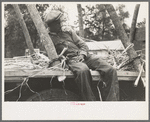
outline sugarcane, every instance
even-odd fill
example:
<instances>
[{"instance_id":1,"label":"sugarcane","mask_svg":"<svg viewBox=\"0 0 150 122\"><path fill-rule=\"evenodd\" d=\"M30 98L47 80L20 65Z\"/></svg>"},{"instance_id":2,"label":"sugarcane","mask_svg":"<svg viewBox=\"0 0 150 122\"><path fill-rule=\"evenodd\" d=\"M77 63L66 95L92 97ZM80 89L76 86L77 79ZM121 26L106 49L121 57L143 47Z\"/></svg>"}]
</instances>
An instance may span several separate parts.
<instances>
[{"instance_id":1,"label":"sugarcane","mask_svg":"<svg viewBox=\"0 0 150 122\"><path fill-rule=\"evenodd\" d=\"M113 6L114 5L108 4L106 4L104 5L108 13L109 14L112 21L115 27L120 39L121 39L122 42L125 48L129 46L131 43L123 27L117 14ZM127 52L131 60L132 59L134 58L137 57L137 53L135 51L133 47L131 48L127 51ZM134 60L133 65L135 69L135 70L140 71L141 63L139 59L135 59L137 60Z\"/></svg>"},{"instance_id":2,"label":"sugarcane","mask_svg":"<svg viewBox=\"0 0 150 122\"><path fill-rule=\"evenodd\" d=\"M144 62L143 62L141 66L141 69L137 78L135 82L134 81L134 85L136 88L138 84L143 70Z\"/></svg>"}]
</instances>

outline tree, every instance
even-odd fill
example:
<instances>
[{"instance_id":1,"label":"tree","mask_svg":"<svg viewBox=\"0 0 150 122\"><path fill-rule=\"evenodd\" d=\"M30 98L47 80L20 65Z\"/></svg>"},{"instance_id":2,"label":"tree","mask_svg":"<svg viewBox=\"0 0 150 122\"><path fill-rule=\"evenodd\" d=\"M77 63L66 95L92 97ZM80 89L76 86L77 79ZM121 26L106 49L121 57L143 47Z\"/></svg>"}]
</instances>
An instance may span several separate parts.
<instances>
[{"instance_id":1,"label":"tree","mask_svg":"<svg viewBox=\"0 0 150 122\"><path fill-rule=\"evenodd\" d=\"M79 27L79 36L84 37L83 23L82 9L81 4L77 4L78 13Z\"/></svg>"},{"instance_id":2,"label":"tree","mask_svg":"<svg viewBox=\"0 0 150 122\"><path fill-rule=\"evenodd\" d=\"M120 4L115 8L117 9L115 9L118 14L117 14L119 18L126 33L129 38L130 31L130 28L125 22L126 19L129 18L129 12L127 11L125 11L126 6L124 4Z\"/></svg>"},{"instance_id":3,"label":"tree","mask_svg":"<svg viewBox=\"0 0 150 122\"><path fill-rule=\"evenodd\" d=\"M85 9L83 9L83 18L85 26L85 37L91 39L99 41L102 40L109 40L115 38L113 37L113 33L114 27L112 25L111 21L109 17L102 5L96 4L98 5L93 6L87 5Z\"/></svg>"},{"instance_id":4,"label":"tree","mask_svg":"<svg viewBox=\"0 0 150 122\"><path fill-rule=\"evenodd\" d=\"M83 19L85 27L84 31L85 33L85 37L91 39L98 41L105 40L111 40L118 39L118 35L108 13L105 9L104 5L102 4L96 4L95 6L87 5L86 8L83 8ZM124 20L129 17L129 13L126 11L124 11L125 5L119 5L116 9L116 10L119 14L119 17L122 22L123 25L126 31L126 33L129 33L129 27L126 25Z\"/></svg>"},{"instance_id":5,"label":"tree","mask_svg":"<svg viewBox=\"0 0 150 122\"><path fill-rule=\"evenodd\" d=\"M141 22L137 23L136 27L138 28L142 28L145 27L146 21L145 17L144 20Z\"/></svg>"},{"instance_id":6,"label":"tree","mask_svg":"<svg viewBox=\"0 0 150 122\"><path fill-rule=\"evenodd\" d=\"M139 9L140 5L141 4L137 4L135 7L134 13L131 26L130 37L129 35L130 42L133 42L134 40L135 35L136 23Z\"/></svg>"},{"instance_id":7,"label":"tree","mask_svg":"<svg viewBox=\"0 0 150 122\"><path fill-rule=\"evenodd\" d=\"M114 5L108 4L106 4L105 7L109 14L112 20L117 32L118 32L119 38L120 38L122 42L125 47L125 48L129 46L131 44L125 32L124 28L123 28L118 16L117 15L117 14L113 6ZM136 56L137 58L137 55L134 49L135 48L130 48L127 52L130 58L130 59L134 59ZM141 65L140 59L135 59L134 61L134 68L138 71L140 71Z\"/></svg>"},{"instance_id":8,"label":"tree","mask_svg":"<svg viewBox=\"0 0 150 122\"><path fill-rule=\"evenodd\" d=\"M125 19L128 18L129 18L129 12L124 10L126 6L123 4L119 4L116 8L116 12L119 14L117 14L120 19L120 20L122 24L125 23Z\"/></svg>"},{"instance_id":9,"label":"tree","mask_svg":"<svg viewBox=\"0 0 150 122\"><path fill-rule=\"evenodd\" d=\"M6 5L5 6L5 17L4 15L6 23L5 30L5 57L9 57L9 58L19 55L24 55L24 51L26 47L25 40L22 30L18 21L17 18L16 14L12 5L8 4Z\"/></svg>"},{"instance_id":10,"label":"tree","mask_svg":"<svg viewBox=\"0 0 150 122\"><path fill-rule=\"evenodd\" d=\"M16 56L21 56L25 54L25 49L28 48L26 44L26 43L22 29L17 19L19 17L17 17L13 7L11 4L5 4L4 9L5 7L4 15L5 23L6 21L5 28L5 57L10 58ZM30 35L31 40L34 48L39 48L40 50L44 50L44 48L40 41L40 38L35 26L30 16L26 6L24 5L26 4L20 4L19 6L28 30ZM43 12L46 10L49 5L47 4L37 4L36 6L42 18L43 15Z\"/></svg>"}]
</instances>

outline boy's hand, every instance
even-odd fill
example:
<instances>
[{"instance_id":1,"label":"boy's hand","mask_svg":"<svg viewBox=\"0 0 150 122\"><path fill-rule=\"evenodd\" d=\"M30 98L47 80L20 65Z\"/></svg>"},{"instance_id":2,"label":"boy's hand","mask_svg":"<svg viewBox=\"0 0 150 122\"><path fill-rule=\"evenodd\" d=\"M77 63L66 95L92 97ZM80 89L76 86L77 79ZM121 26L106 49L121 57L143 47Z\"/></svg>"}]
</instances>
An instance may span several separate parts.
<instances>
[{"instance_id":1,"label":"boy's hand","mask_svg":"<svg viewBox=\"0 0 150 122\"><path fill-rule=\"evenodd\" d=\"M84 60L84 55L79 55L78 58L79 62L83 62Z\"/></svg>"}]
</instances>

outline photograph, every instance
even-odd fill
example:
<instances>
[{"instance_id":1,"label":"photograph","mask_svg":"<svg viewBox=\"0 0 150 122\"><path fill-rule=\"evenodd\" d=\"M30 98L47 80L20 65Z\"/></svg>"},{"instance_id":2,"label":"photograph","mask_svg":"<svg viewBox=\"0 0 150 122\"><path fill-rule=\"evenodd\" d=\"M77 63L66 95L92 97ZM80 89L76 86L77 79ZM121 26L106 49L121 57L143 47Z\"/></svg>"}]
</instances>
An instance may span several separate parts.
<instances>
[{"instance_id":1,"label":"photograph","mask_svg":"<svg viewBox=\"0 0 150 122\"><path fill-rule=\"evenodd\" d=\"M74 120L85 119L91 120L116 119L133 120L148 119L148 106L149 74L148 70L149 54L149 34L148 30L149 24L149 3L147 2L2 2L2 28L2 74L3 78L2 83L2 118L5 120L24 120L28 119L33 120L46 120L52 118L52 120L70 119ZM42 116L41 113L45 110L46 112L50 111L51 117L46 114ZM99 116L99 111L98 107L103 110L100 113L104 116ZM36 112L41 111L36 115L35 113L32 118L30 114ZM76 114L76 117L72 114L73 110ZM89 114L90 109L94 116ZM47 109L55 110L54 113ZM111 116L104 115L108 112ZM57 110L59 114L54 114ZM77 112L77 111L81 111L81 115ZM59 112L59 108L63 107ZM12 111L12 115L8 114ZM130 110L133 106L134 108ZM124 112L123 110L127 108Z\"/></svg>"}]
</instances>

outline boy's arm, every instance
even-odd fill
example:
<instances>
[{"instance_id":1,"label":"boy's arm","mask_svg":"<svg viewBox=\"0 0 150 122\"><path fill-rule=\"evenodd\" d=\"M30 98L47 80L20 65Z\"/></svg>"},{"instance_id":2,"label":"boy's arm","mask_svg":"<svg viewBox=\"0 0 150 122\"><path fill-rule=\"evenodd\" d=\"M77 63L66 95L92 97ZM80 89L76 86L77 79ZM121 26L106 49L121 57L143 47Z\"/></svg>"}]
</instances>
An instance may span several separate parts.
<instances>
[{"instance_id":1,"label":"boy's arm","mask_svg":"<svg viewBox=\"0 0 150 122\"><path fill-rule=\"evenodd\" d=\"M76 45L79 47L80 51L80 55L84 55L84 57L86 57L89 49L85 42L72 30L71 31L72 38Z\"/></svg>"}]
</instances>

